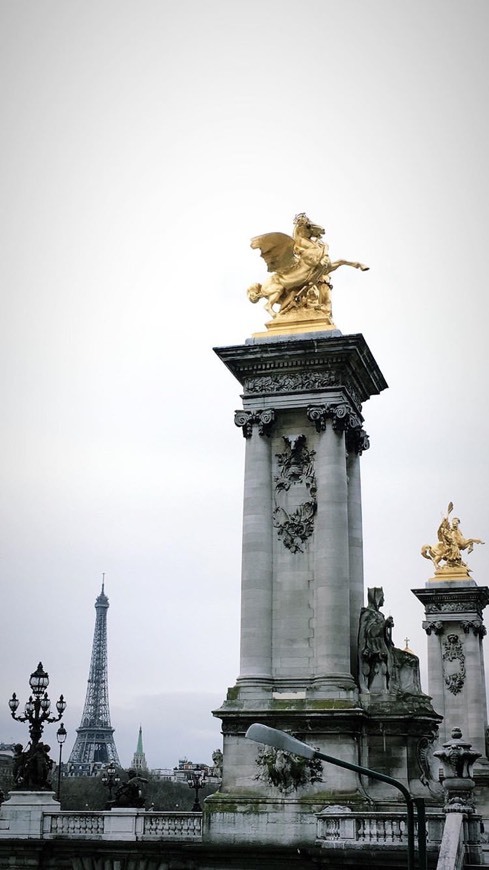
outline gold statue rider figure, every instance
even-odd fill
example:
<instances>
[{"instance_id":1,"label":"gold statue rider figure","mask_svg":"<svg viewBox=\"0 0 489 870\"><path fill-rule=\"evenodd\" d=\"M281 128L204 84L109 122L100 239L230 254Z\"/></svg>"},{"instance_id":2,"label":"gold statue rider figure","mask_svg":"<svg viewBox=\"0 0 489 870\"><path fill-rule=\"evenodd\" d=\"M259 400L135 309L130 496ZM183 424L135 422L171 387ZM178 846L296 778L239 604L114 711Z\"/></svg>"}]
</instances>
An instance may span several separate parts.
<instances>
[{"instance_id":1,"label":"gold statue rider figure","mask_svg":"<svg viewBox=\"0 0 489 870\"><path fill-rule=\"evenodd\" d=\"M331 279L328 275L344 264L364 271L370 268L358 262L346 260L331 261L329 254L329 246L321 239L326 230L310 221L305 213L299 213L294 220L293 237L283 233L270 233L255 237L251 241L251 248L259 249L271 275L263 284L256 283L249 287L247 294L251 302L255 303L261 298L265 298L265 309L273 318L296 311L307 310L314 316L314 312L330 328L334 328L331 309ZM279 306L277 311L273 306Z\"/></svg>"},{"instance_id":2,"label":"gold statue rider figure","mask_svg":"<svg viewBox=\"0 0 489 870\"><path fill-rule=\"evenodd\" d=\"M476 538L466 539L460 529L460 519L456 516L450 521L449 517L454 508L451 501L448 506L447 513L440 523L437 534L438 538L438 543L434 545L424 545L421 549L421 555L432 561L437 571L443 571L447 569L461 569L464 574L469 572L467 565L463 560L461 553L466 550L470 554L473 550L474 544L483 544L483 540ZM446 565L439 566L443 560Z\"/></svg>"}]
</instances>

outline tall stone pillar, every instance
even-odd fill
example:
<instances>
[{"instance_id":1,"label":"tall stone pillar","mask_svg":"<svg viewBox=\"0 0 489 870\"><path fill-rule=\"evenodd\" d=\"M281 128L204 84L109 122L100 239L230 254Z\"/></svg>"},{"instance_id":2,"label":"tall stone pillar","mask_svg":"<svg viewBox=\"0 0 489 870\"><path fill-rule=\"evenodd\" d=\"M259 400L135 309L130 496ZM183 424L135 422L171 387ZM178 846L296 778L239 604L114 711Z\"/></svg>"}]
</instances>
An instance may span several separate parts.
<instances>
[{"instance_id":1,"label":"tall stone pillar","mask_svg":"<svg viewBox=\"0 0 489 870\"><path fill-rule=\"evenodd\" d=\"M315 815L326 803L356 807L367 799L394 801L388 787L376 790L348 769L328 766L324 773L299 766L293 759L261 750L244 736L254 721L295 734L328 755L354 765L360 763L401 779L416 795L424 794L431 771L423 768L423 748L433 736L438 717L416 683L413 662L399 662L392 651L392 685L375 692L374 684L359 691L357 639L360 613L364 604L360 456L369 445L363 425L362 404L388 386L361 335L345 336L333 332L254 338L241 345L216 349L217 354L241 384L243 407L234 415L246 441L244 493L241 604L241 656L239 677L215 715L222 720L223 744L222 786L220 792L206 799L205 838L221 842L302 843L316 840Z\"/></svg>"},{"instance_id":2,"label":"tall stone pillar","mask_svg":"<svg viewBox=\"0 0 489 870\"><path fill-rule=\"evenodd\" d=\"M435 576L425 584L425 588L412 591L425 607L425 620L422 625L428 636L428 690L433 700L433 707L444 717L440 727L440 742L448 741L453 727L460 727L465 737L481 755L481 761L477 763L476 769L488 765L486 753L487 709L482 640L486 632L483 622L483 611L489 602L489 587L480 587L468 576L462 579L443 580Z\"/></svg>"},{"instance_id":3,"label":"tall stone pillar","mask_svg":"<svg viewBox=\"0 0 489 870\"><path fill-rule=\"evenodd\" d=\"M318 440L316 454L318 492L327 490L329 498L318 500L315 532L322 545L317 547L315 557L316 597L315 605L316 617L316 665L315 684L327 691L330 686L336 695L339 682L343 679L351 688L353 684L350 669L350 654L345 639L349 634L349 564L346 467L346 454L343 431L334 431L331 421Z\"/></svg>"},{"instance_id":4,"label":"tall stone pillar","mask_svg":"<svg viewBox=\"0 0 489 870\"><path fill-rule=\"evenodd\" d=\"M364 429L350 433L346 438L347 456L349 550L349 560L350 582L349 587L350 609L350 668L352 674L356 680L358 676L358 615L364 603L363 543L360 465L360 457L363 451L369 448L369 440Z\"/></svg>"},{"instance_id":5,"label":"tall stone pillar","mask_svg":"<svg viewBox=\"0 0 489 870\"><path fill-rule=\"evenodd\" d=\"M216 715L223 721L223 785L217 802L223 809L225 824L212 815L216 837L236 836L236 818L230 819L227 805L236 807L236 795L242 792L268 802L278 791L258 776L257 749L243 738L248 726L254 721L306 735L324 751L356 763L366 712L361 708L355 676L358 620L363 601L361 506L359 456L369 443L362 427L362 403L388 386L361 335L346 336L330 332L251 339L243 345L215 349L217 354L241 384L243 407L234 416L245 437L246 451L244 488L241 596L241 649L239 677ZM328 793L354 796L364 792L356 774L339 768L328 779ZM263 818L263 838L277 830ZM310 800L323 789L325 785L311 784Z\"/></svg>"},{"instance_id":6,"label":"tall stone pillar","mask_svg":"<svg viewBox=\"0 0 489 870\"><path fill-rule=\"evenodd\" d=\"M270 519L272 512L272 491L270 430L275 418L275 411L261 412L238 411L235 415L235 424L241 428L246 441L243 536L241 618L240 684L245 685L270 688L272 676L272 585L273 575L272 526Z\"/></svg>"}]
</instances>

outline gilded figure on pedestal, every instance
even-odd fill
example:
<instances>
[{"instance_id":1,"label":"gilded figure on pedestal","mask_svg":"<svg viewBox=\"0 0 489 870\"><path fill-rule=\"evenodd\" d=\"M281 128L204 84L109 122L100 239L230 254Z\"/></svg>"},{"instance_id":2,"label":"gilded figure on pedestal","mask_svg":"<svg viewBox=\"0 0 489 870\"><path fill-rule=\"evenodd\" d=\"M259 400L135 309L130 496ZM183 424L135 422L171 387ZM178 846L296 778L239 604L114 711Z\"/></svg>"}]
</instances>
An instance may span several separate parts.
<instances>
[{"instance_id":1,"label":"gilded figure on pedestal","mask_svg":"<svg viewBox=\"0 0 489 870\"><path fill-rule=\"evenodd\" d=\"M259 249L271 275L263 284L256 283L249 287L247 292L249 300L254 303L263 297L266 301L265 308L272 318L301 311L322 319L327 327L334 328L331 307L331 283L330 274L341 266L346 265L365 271L369 268L361 263L342 259L333 261L329 257L329 247L323 239L325 231L322 227L312 222L305 213L299 213L294 219L293 236L278 232L270 233L255 237L251 241L251 248Z\"/></svg>"},{"instance_id":2,"label":"gilded figure on pedestal","mask_svg":"<svg viewBox=\"0 0 489 870\"><path fill-rule=\"evenodd\" d=\"M433 545L422 545L421 554L425 558L430 559L438 572L450 569L452 574L454 569L459 569L463 574L467 574L469 570L461 555L466 549L468 554L472 553L474 544L484 544L480 538L470 538L466 539L460 529L460 518L454 517L450 522L450 514L453 510L453 503L449 502L446 515L442 520L437 531L438 542ZM445 565L439 565L442 561Z\"/></svg>"}]
</instances>

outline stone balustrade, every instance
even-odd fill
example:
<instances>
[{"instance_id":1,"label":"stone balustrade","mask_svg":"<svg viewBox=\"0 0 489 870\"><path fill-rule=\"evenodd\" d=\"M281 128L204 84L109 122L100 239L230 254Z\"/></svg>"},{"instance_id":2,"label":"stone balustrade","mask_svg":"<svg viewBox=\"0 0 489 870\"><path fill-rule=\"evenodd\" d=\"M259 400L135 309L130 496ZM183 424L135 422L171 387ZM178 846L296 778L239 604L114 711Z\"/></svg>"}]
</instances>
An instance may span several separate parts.
<instances>
[{"instance_id":1,"label":"stone balustrade","mask_svg":"<svg viewBox=\"0 0 489 870\"><path fill-rule=\"evenodd\" d=\"M202 814L189 812L148 812L131 809L113 809L107 812L51 812L43 814L42 831L42 839L72 838L112 840L159 840L196 843L202 841Z\"/></svg>"},{"instance_id":2,"label":"stone balustrade","mask_svg":"<svg viewBox=\"0 0 489 870\"><path fill-rule=\"evenodd\" d=\"M385 813L374 812L370 813L345 811L333 812L331 807L317 816L317 844L327 846L338 844L353 846L407 846L407 833L406 814L397 812ZM444 813L428 814L427 821L427 845L437 846L441 843L445 818Z\"/></svg>"}]
</instances>

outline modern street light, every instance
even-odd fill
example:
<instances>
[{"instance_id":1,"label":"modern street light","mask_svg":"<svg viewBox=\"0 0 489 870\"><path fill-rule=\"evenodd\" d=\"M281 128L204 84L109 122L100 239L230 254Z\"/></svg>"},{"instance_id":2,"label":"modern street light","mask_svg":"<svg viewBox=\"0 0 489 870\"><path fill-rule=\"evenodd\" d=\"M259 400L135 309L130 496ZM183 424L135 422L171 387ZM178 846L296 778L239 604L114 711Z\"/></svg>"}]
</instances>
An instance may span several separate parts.
<instances>
[{"instance_id":1,"label":"modern street light","mask_svg":"<svg viewBox=\"0 0 489 870\"><path fill-rule=\"evenodd\" d=\"M407 866L409 870L415 870L415 849L414 844L415 836L414 813L414 805L417 810L418 832L418 854L420 870L427 870L425 802L423 798L413 798L406 787L397 780L373 770L341 760L325 754L279 730L255 722L248 729L245 736L257 742L283 750L308 759L318 758L337 766L345 768L387 783L397 788L402 794L406 802L407 812L407 823L408 845Z\"/></svg>"},{"instance_id":2,"label":"modern street light","mask_svg":"<svg viewBox=\"0 0 489 870\"><path fill-rule=\"evenodd\" d=\"M102 783L108 788L109 796L109 805L112 801L112 789L120 783L120 777L114 762L110 762L109 764L105 766L101 779Z\"/></svg>"},{"instance_id":3,"label":"modern street light","mask_svg":"<svg viewBox=\"0 0 489 870\"><path fill-rule=\"evenodd\" d=\"M187 781L189 787L194 789L195 793L195 798L191 812L202 812L202 808L199 799L199 792L206 783L206 779L205 772L199 770L191 771L190 779L189 777Z\"/></svg>"},{"instance_id":4,"label":"modern street light","mask_svg":"<svg viewBox=\"0 0 489 870\"><path fill-rule=\"evenodd\" d=\"M62 771L62 748L67 736L67 732L62 722L56 733L57 741L59 745L59 759L58 770L57 793L57 799L59 802L60 798L61 779Z\"/></svg>"}]
</instances>

